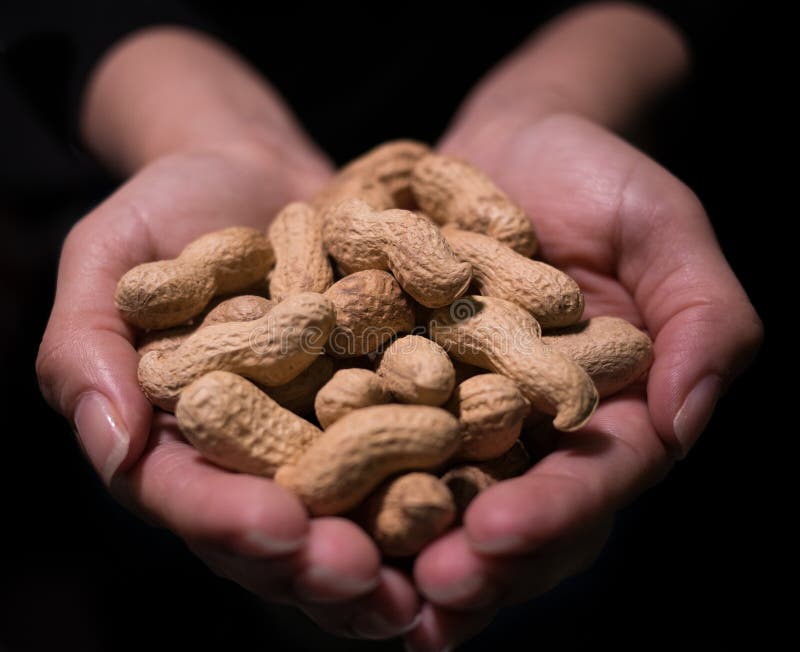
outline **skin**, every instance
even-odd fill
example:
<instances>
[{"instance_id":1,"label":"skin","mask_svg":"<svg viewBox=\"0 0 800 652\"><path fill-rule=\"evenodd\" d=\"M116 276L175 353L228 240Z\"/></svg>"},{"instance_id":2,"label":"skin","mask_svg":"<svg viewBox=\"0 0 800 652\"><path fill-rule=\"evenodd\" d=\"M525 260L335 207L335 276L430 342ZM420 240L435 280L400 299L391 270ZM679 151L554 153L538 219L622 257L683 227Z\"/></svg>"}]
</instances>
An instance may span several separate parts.
<instances>
[{"instance_id":1,"label":"skin","mask_svg":"<svg viewBox=\"0 0 800 652\"><path fill-rule=\"evenodd\" d=\"M655 362L646 384L604 402L584 430L560 435L552 452L525 475L489 488L468 508L464 524L421 551L411 578L381 564L377 549L359 528L342 518L308 518L298 500L268 480L226 472L208 464L178 436L172 417L154 414L137 386L134 335L112 305L116 280L135 263L175 256L187 240L235 222L259 226L287 202L308 197L330 176L329 164L305 137L275 93L227 49L197 33L161 28L138 33L119 44L98 66L83 103L84 138L97 155L129 180L73 228L63 247L56 300L37 363L41 387L49 402L75 424L83 449L113 494L134 512L175 532L216 572L235 580L264 599L294 603L326 630L344 635L386 639L403 631L410 650L448 650L481 630L500 606L540 594L590 564L603 546L615 511L666 474L673 462L687 453L712 414L716 396L737 376L758 348L763 333L757 316L721 253L699 201L679 180L608 130L626 124L652 97L679 77L686 65L685 45L669 25L646 10L623 5L594 5L572 11L548 26L479 83L438 148L479 165L533 216L545 258L574 277L586 293L586 315L616 314L646 328L655 341ZM681 409L694 387L702 389Z\"/></svg>"}]
</instances>

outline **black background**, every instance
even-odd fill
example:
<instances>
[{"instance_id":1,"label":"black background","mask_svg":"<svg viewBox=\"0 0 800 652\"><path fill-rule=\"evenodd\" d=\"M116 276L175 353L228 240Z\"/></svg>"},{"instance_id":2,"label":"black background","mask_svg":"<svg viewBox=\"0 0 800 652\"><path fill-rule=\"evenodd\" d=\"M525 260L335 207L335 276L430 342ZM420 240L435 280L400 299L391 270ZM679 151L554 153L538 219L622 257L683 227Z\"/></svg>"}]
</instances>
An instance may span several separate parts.
<instances>
[{"instance_id":1,"label":"black background","mask_svg":"<svg viewBox=\"0 0 800 652\"><path fill-rule=\"evenodd\" d=\"M401 645L340 641L324 635L291 609L265 606L234 585L214 577L173 535L148 527L121 509L107 496L84 459L66 423L43 403L35 383L34 359L52 299L59 246L70 225L114 185L66 139L36 100L38 89L24 84L13 69L0 68L0 349L3 371L0 388L6 420L0 451L0 651L213 649L222 650L401 649ZM468 649L585 648L599 646L660 648L680 644L680 650L771 631L760 618L768 593L765 587L766 521L760 475L768 468L765 448L754 444L767 435L759 414L772 395L765 371L771 353L769 281L764 271L771 245L754 176L754 119L743 80L752 78L753 64L744 9L732 3L690 3L682 21L691 37L696 59L690 79L627 135L695 189L705 204L725 252L768 328L766 345L754 365L721 401L714 419L689 458L677 465L668 479L622 512L606 550L594 568L537 601L504 612ZM479 39L451 19L406 15L376 20L376 30L308 19L303 13L252 21L246 30L208 8L204 16L254 60L268 61L263 70L286 95L318 142L340 162L389 137L406 136L434 141L471 82L536 24L531 18L471 16L487 28ZM38 61L57 70L59 61Z\"/></svg>"}]
</instances>

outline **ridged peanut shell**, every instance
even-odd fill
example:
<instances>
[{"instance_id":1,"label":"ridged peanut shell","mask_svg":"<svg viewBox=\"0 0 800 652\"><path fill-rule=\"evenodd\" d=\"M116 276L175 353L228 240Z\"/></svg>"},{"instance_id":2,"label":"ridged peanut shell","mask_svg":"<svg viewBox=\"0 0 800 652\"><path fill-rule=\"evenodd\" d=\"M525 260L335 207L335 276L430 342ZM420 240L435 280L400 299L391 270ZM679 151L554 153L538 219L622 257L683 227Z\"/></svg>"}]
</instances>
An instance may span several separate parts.
<instances>
[{"instance_id":1,"label":"ridged peanut shell","mask_svg":"<svg viewBox=\"0 0 800 652\"><path fill-rule=\"evenodd\" d=\"M435 476L427 473L411 472L389 480L381 486L366 500L365 507L366 515L364 527L385 555L398 557L414 555L444 532L453 523L456 513L456 507L450 491L444 482Z\"/></svg>"},{"instance_id":2,"label":"ridged peanut shell","mask_svg":"<svg viewBox=\"0 0 800 652\"><path fill-rule=\"evenodd\" d=\"M187 245L176 259L151 262L136 266L125 274L118 283L114 301L126 321L142 329L162 329L180 325L202 312L211 299L217 295L234 293L254 284L265 275L274 262L274 255L268 239L258 230L247 227L232 227L204 235Z\"/></svg>"},{"instance_id":3,"label":"ridged peanut shell","mask_svg":"<svg viewBox=\"0 0 800 652\"><path fill-rule=\"evenodd\" d=\"M329 515L342 513L356 506L381 482L392 474L405 470L434 468L448 459L455 451L459 443L457 419L443 409L425 406L393 405L379 405L353 411L337 421L296 461L279 469L275 481L298 495L313 515Z\"/></svg>"},{"instance_id":4,"label":"ridged peanut shell","mask_svg":"<svg viewBox=\"0 0 800 652\"><path fill-rule=\"evenodd\" d=\"M444 404L452 393L455 383L455 371L449 357L442 347L429 339L416 335L407 335L392 342L384 352L377 367L376 372L383 382L384 386L398 402L405 403L438 406Z\"/></svg>"},{"instance_id":5,"label":"ridged peanut shell","mask_svg":"<svg viewBox=\"0 0 800 652\"><path fill-rule=\"evenodd\" d=\"M521 207L514 202L485 174L469 163L443 155L431 153L421 158L412 172L411 188L420 209L438 223L443 224L451 223L462 229L485 234L498 240L524 256L531 256L536 250L538 244L532 223Z\"/></svg>"},{"instance_id":6,"label":"ridged peanut shell","mask_svg":"<svg viewBox=\"0 0 800 652\"><path fill-rule=\"evenodd\" d=\"M653 362L653 349L652 342L648 336L633 325L623 319L609 316L598 316L568 328L555 331L543 336L543 342L555 350L577 362L589 375L594 382L601 398L614 394L642 376Z\"/></svg>"},{"instance_id":7,"label":"ridged peanut shell","mask_svg":"<svg viewBox=\"0 0 800 652\"><path fill-rule=\"evenodd\" d=\"M380 378L373 371L359 368L347 368L336 371L332 378L317 392L314 401L314 408L318 421L323 428L327 428L345 415L355 410L370 406L390 403L392 396L385 388Z\"/></svg>"},{"instance_id":8,"label":"ridged peanut shell","mask_svg":"<svg viewBox=\"0 0 800 652\"><path fill-rule=\"evenodd\" d=\"M262 318L247 322L234 322L212 325L199 330L192 335L175 351L165 353L152 351L141 358L138 371L140 386L150 401L166 410L171 411L182 389L199 377L211 371L222 370L239 374L267 386L278 386L289 382L315 361L321 352L335 318L333 305L322 294L304 293L293 296L278 304Z\"/></svg>"},{"instance_id":9,"label":"ridged peanut shell","mask_svg":"<svg viewBox=\"0 0 800 652\"><path fill-rule=\"evenodd\" d=\"M528 312L511 302L493 297L469 296L459 300L448 307L434 311L430 324L430 336L454 358L508 377L515 382L522 394L536 409L555 416L554 425L557 429L569 431L578 429L588 421L597 406L598 396L593 381L576 362L542 343L539 324Z\"/></svg>"},{"instance_id":10,"label":"ridged peanut shell","mask_svg":"<svg viewBox=\"0 0 800 652\"><path fill-rule=\"evenodd\" d=\"M320 389L331 379L334 373L334 364L332 359L325 355L321 355L307 368L288 383L267 389L268 395L280 405L296 414L303 416L313 415L314 410L315 397Z\"/></svg>"},{"instance_id":11,"label":"ridged peanut shell","mask_svg":"<svg viewBox=\"0 0 800 652\"><path fill-rule=\"evenodd\" d=\"M318 428L279 405L250 382L238 375L223 371L215 371L201 377L189 385L182 393L176 408L176 416L180 430L189 442L205 457L221 467L237 471L272 477L280 466L293 462L323 433Z\"/></svg>"},{"instance_id":12,"label":"ridged peanut shell","mask_svg":"<svg viewBox=\"0 0 800 652\"><path fill-rule=\"evenodd\" d=\"M514 381L504 376L489 373L471 377L457 385L447 407L459 420L462 443L457 454L460 459L481 461L497 458L511 448L518 439L524 419L530 410L530 403L522 394Z\"/></svg>"},{"instance_id":13,"label":"ridged peanut shell","mask_svg":"<svg viewBox=\"0 0 800 652\"><path fill-rule=\"evenodd\" d=\"M414 312L411 302L392 275L385 271L371 269L351 274L333 284L325 293L336 309L336 323L331 332L327 347L329 354L337 358L359 356L377 350L398 334L411 331L414 327Z\"/></svg>"},{"instance_id":14,"label":"ridged peanut shell","mask_svg":"<svg viewBox=\"0 0 800 652\"><path fill-rule=\"evenodd\" d=\"M567 326L580 320L584 307L584 297L577 283L565 273L545 263L525 257L492 237L451 227L443 227L442 232L458 258L471 265L474 281L481 295L501 298L516 303L530 312L543 328Z\"/></svg>"},{"instance_id":15,"label":"ridged peanut shell","mask_svg":"<svg viewBox=\"0 0 800 652\"><path fill-rule=\"evenodd\" d=\"M441 478L452 494L456 506L457 516L461 517L471 502L479 493L500 481L521 475L530 467L530 458L524 446L520 441L516 441L504 454L495 459L484 462L460 465L453 468L446 472Z\"/></svg>"},{"instance_id":16,"label":"ridged peanut shell","mask_svg":"<svg viewBox=\"0 0 800 652\"><path fill-rule=\"evenodd\" d=\"M280 301L292 295L307 291L323 293L333 284L333 271L324 248L321 231L321 219L316 210L309 205L301 202L294 202L282 209L274 219L269 228L269 238L275 253L275 266L270 276L269 285L271 299Z\"/></svg>"},{"instance_id":17,"label":"ridged peanut shell","mask_svg":"<svg viewBox=\"0 0 800 652\"><path fill-rule=\"evenodd\" d=\"M434 308L449 304L467 290L471 279L471 269L469 265L458 260L436 226L428 218L412 212L398 209L375 211L362 201L353 198L340 203L323 215L323 238L328 251L346 273L350 273L368 269L378 269L391 271L405 292L425 306Z\"/></svg>"}]
</instances>

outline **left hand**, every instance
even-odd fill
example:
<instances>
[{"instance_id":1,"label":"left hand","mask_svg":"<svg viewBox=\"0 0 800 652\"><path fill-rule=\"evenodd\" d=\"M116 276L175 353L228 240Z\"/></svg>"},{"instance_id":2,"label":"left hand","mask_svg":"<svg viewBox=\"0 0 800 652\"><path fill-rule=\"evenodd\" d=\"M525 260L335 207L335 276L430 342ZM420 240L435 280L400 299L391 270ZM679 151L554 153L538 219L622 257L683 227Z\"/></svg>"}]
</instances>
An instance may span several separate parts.
<instances>
[{"instance_id":1,"label":"left hand","mask_svg":"<svg viewBox=\"0 0 800 652\"><path fill-rule=\"evenodd\" d=\"M718 397L753 356L762 337L760 321L721 252L700 202L687 187L642 153L599 126L575 115L555 114L520 130L507 139L452 138L442 148L477 164L526 209L535 221L544 258L576 278L586 296L586 316L608 314L622 317L648 330L654 339L655 361L646 386L634 386L603 402L588 425L576 433L558 433L555 448L523 476L496 485L478 496L466 512L464 524L423 550L415 563L415 580L426 602L419 626L406 636L412 650L442 650L480 632L500 606L538 596L590 564L602 550L615 512L665 475L674 461L687 453L709 420Z\"/></svg>"}]
</instances>

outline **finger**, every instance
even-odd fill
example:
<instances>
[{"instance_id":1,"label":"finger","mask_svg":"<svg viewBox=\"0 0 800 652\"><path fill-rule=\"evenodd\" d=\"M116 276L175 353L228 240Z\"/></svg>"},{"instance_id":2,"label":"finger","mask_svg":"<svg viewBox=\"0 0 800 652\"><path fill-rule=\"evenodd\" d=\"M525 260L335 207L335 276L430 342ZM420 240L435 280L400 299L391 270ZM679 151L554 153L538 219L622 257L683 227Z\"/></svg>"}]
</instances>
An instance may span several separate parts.
<instances>
[{"instance_id":1,"label":"finger","mask_svg":"<svg viewBox=\"0 0 800 652\"><path fill-rule=\"evenodd\" d=\"M555 541L533 554L500 557L483 555L475 552L463 529L456 530L429 546L416 562L415 579L422 594L434 604L451 609L470 610L501 606L532 598L547 592L569 577L584 569L597 558L610 532L610 520L605 520L598 525Z\"/></svg>"},{"instance_id":2,"label":"finger","mask_svg":"<svg viewBox=\"0 0 800 652\"><path fill-rule=\"evenodd\" d=\"M467 509L464 521L465 532L475 551L489 555L530 554L552 542L579 532L587 525L609 516L664 475L669 468L670 458L652 426L647 406L638 392L632 390L603 403L587 426L575 433L560 433L556 439L556 449L522 476L499 483L480 494Z\"/></svg>"},{"instance_id":3,"label":"finger","mask_svg":"<svg viewBox=\"0 0 800 652\"><path fill-rule=\"evenodd\" d=\"M453 649L460 644L470 639L484 629L495 617L497 610L493 608L476 611L454 611L429 603L425 603L420 612L419 622L416 627L405 635L406 649L410 652L440 652Z\"/></svg>"},{"instance_id":4,"label":"finger","mask_svg":"<svg viewBox=\"0 0 800 652\"><path fill-rule=\"evenodd\" d=\"M758 316L721 252L705 213L694 195L679 182L649 161L645 161L637 169L628 184L619 213L619 277L631 292L642 311L646 326L654 337L655 360L648 380L648 400L656 428L668 447L681 457L686 454L707 424L719 396L750 361L760 345L763 330Z\"/></svg>"},{"instance_id":5,"label":"finger","mask_svg":"<svg viewBox=\"0 0 800 652\"><path fill-rule=\"evenodd\" d=\"M251 557L284 555L298 551L307 546L309 524L305 509L297 498L267 479L224 471L206 461L201 455L181 438L173 416L159 413L148 450L130 471L118 474L111 483L111 490L122 503L145 518L171 530L187 541L202 545L212 545L229 553Z\"/></svg>"},{"instance_id":6,"label":"finger","mask_svg":"<svg viewBox=\"0 0 800 652\"><path fill-rule=\"evenodd\" d=\"M361 599L340 605L324 605L305 603L299 605L304 612L326 631L336 635L367 639L386 639L398 636L416 626L418 619L419 602L417 593L407 577L393 568L384 567L380 570L379 583L376 589Z\"/></svg>"},{"instance_id":7,"label":"finger","mask_svg":"<svg viewBox=\"0 0 800 652\"><path fill-rule=\"evenodd\" d=\"M151 259L174 257L189 240L204 232L234 223L264 225L274 203L281 201L285 195L250 168L215 156L197 154L160 161L143 171L77 225L67 238L62 253L54 308L40 348L37 365L41 388L49 403L74 423L86 454L107 483L118 468L125 469L140 455L147 439L151 409L138 388L136 373L138 357L132 346L133 333L120 318L113 299L117 281L123 273L135 265Z\"/></svg>"}]
</instances>

